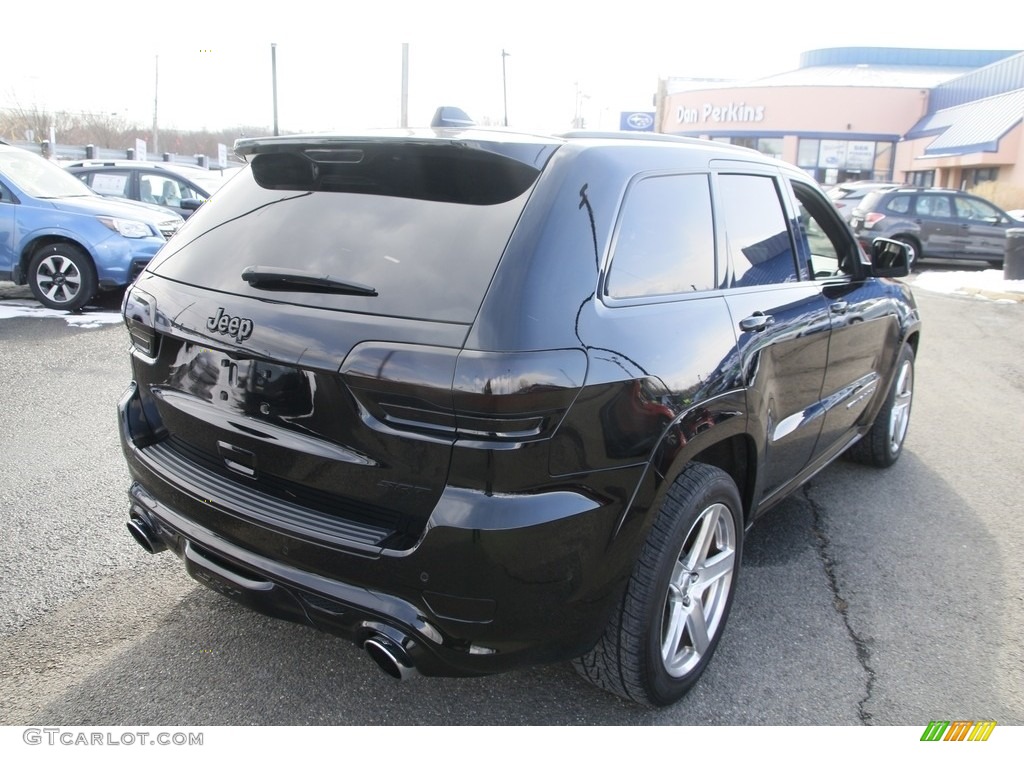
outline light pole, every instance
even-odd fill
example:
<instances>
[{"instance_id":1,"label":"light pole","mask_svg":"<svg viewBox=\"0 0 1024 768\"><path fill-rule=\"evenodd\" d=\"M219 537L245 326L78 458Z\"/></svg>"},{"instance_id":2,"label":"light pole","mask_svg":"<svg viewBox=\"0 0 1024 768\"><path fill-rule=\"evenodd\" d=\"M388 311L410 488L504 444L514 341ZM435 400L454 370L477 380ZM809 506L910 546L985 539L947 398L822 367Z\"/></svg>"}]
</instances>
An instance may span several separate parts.
<instances>
[{"instance_id":1,"label":"light pole","mask_svg":"<svg viewBox=\"0 0 1024 768\"><path fill-rule=\"evenodd\" d=\"M502 68L503 90L503 95L504 115L503 124L506 128L508 125L507 96L506 62L506 58L510 55L503 48L501 53L502 59Z\"/></svg>"}]
</instances>

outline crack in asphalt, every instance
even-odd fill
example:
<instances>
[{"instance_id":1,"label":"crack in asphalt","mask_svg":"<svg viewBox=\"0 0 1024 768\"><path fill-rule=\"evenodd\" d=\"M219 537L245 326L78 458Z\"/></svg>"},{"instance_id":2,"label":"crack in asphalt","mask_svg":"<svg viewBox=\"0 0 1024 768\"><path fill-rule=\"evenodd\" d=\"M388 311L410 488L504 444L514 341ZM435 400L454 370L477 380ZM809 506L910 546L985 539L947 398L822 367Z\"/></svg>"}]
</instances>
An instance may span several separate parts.
<instances>
[{"instance_id":1,"label":"crack in asphalt","mask_svg":"<svg viewBox=\"0 0 1024 768\"><path fill-rule=\"evenodd\" d=\"M852 626L850 621L847 601L841 596L835 571L835 563L829 553L831 543L824 531L822 522L824 510L820 504L811 497L812 484L808 483L803 488L802 494L810 507L812 520L811 530L814 538L815 548L822 563L833 598L833 606L842 619L848 635L855 647L857 659L867 677L864 696L858 703L858 717L862 725L872 725L872 716L866 707L873 694L876 673L871 664L871 654L867 642L859 636Z\"/></svg>"}]
</instances>

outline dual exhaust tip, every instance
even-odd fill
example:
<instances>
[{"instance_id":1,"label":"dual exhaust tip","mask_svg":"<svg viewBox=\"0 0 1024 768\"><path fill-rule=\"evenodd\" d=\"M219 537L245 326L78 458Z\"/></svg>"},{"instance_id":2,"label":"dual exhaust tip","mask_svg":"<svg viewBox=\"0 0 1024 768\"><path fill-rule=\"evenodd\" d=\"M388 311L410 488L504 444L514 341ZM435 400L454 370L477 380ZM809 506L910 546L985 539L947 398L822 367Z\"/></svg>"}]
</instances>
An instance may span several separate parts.
<instances>
[{"instance_id":1,"label":"dual exhaust tip","mask_svg":"<svg viewBox=\"0 0 1024 768\"><path fill-rule=\"evenodd\" d=\"M362 647L383 672L396 680L403 681L419 675L407 649L413 645L413 641L403 633L391 627L377 624L370 635L362 642ZM156 528L146 515L134 510L127 524L128 530L138 544L151 554L156 554L167 549L166 545L156 532Z\"/></svg>"}]
</instances>

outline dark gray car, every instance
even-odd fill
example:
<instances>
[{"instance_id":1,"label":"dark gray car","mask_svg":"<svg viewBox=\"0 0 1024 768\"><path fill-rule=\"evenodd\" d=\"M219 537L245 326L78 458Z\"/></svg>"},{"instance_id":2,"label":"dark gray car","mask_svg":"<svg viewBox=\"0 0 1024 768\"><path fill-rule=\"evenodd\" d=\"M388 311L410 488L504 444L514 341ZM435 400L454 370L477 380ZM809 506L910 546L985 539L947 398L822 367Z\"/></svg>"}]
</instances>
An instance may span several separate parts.
<instances>
[{"instance_id":1,"label":"dark gray car","mask_svg":"<svg viewBox=\"0 0 1024 768\"><path fill-rule=\"evenodd\" d=\"M839 184L828 190L827 195L832 201L842 218L849 222L856 207L862 203L865 196L869 193L875 191L893 189L900 185L889 182L852 181Z\"/></svg>"},{"instance_id":2,"label":"dark gray car","mask_svg":"<svg viewBox=\"0 0 1024 768\"><path fill-rule=\"evenodd\" d=\"M898 188L868 193L854 211L850 223L858 239L866 246L876 237L885 237L901 241L911 246L914 252L912 264L921 259L946 259L987 261L994 266L1002 268L1007 229L1021 225L1004 211L983 198L956 190L944 189Z\"/></svg>"},{"instance_id":3,"label":"dark gray car","mask_svg":"<svg viewBox=\"0 0 1024 768\"><path fill-rule=\"evenodd\" d=\"M91 189L105 196L126 199L159 206L187 218L216 191L228 181L237 169L212 170L183 164L124 160L104 160L100 161L79 161L66 166L66 170L85 182Z\"/></svg>"}]
</instances>

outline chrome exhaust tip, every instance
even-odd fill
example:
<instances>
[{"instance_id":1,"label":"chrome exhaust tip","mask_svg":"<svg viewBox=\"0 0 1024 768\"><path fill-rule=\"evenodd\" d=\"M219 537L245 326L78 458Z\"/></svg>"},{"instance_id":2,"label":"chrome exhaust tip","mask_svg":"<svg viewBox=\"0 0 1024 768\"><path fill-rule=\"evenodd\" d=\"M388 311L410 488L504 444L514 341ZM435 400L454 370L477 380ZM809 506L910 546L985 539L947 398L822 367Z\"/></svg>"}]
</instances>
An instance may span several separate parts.
<instances>
[{"instance_id":1,"label":"chrome exhaust tip","mask_svg":"<svg viewBox=\"0 0 1024 768\"><path fill-rule=\"evenodd\" d=\"M401 682L419 675L405 647L412 640L396 632L399 637L400 641L381 633L376 633L367 638L363 643L363 647L382 671Z\"/></svg>"},{"instance_id":2,"label":"chrome exhaust tip","mask_svg":"<svg viewBox=\"0 0 1024 768\"><path fill-rule=\"evenodd\" d=\"M145 550L151 554L156 554L165 550L166 546L156 533L152 524L146 517L136 513L131 516L127 524L128 531L132 536Z\"/></svg>"}]
</instances>

